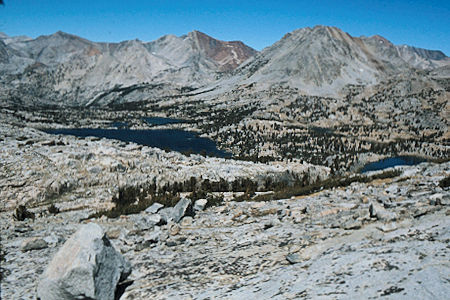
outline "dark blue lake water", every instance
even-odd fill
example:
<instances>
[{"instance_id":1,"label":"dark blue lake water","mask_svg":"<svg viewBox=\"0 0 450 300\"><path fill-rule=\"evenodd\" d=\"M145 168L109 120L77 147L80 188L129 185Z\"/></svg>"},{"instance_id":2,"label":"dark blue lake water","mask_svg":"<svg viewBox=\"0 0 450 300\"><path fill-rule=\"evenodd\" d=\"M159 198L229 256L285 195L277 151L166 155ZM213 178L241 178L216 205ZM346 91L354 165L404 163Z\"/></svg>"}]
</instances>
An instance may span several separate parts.
<instances>
[{"instance_id":1,"label":"dark blue lake water","mask_svg":"<svg viewBox=\"0 0 450 300\"><path fill-rule=\"evenodd\" d=\"M159 117L146 117L142 119L149 124L154 125L164 125L168 124L185 123L186 121L187 120L169 118Z\"/></svg>"},{"instance_id":2,"label":"dark blue lake water","mask_svg":"<svg viewBox=\"0 0 450 300\"><path fill-rule=\"evenodd\" d=\"M405 165L414 165L427 161L427 160L419 157L409 156L401 156L397 157L393 157L384 159L374 162L366 164L361 171L361 173L365 173L365 172L382 170L388 168L396 166Z\"/></svg>"},{"instance_id":3,"label":"dark blue lake water","mask_svg":"<svg viewBox=\"0 0 450 300\"><path fill-rule=\"evenodd\" d=\"M100 129L83 128L79 129L48 129L43 131L52 134L57 134L72 135L80 137L85 137L90 136L104 138L114 139L126 142L134 142L142 145L164 149L168 149L180 152L204 153L210 156L223 157L231 157L231 154L221 150L217 149L215 142L209 139L200 137L195 133L181 130L142 130L120 129Z\"/></svg>"},{"instance_id":4,"label":"dark blue lake water","mask_svg":"<svg viewBox=\"0 0 450 300\"><path fill-rule=\"evenodd\" d=\"M188 122L186 120L169 118L161 117L145 117L143 118L142 118L147 124L152 125L162 125L171 124L184 123ZM129 127L128 122L116 121L110 124L111 126L116 128L119 129L125 129Z\"/></svg>"},{"instance_id":5,"label":"dark blue lake water","mask_svg":"<svg viewBox=\"0 0 450 300\"><path fill-rule=\"evenodd\" d=\"M127 122L125 122L115 121L117 122L113 122L112 121L111 126L119 129L128 128L128 126L129 126Z\"/></svg>"}]
</instances>

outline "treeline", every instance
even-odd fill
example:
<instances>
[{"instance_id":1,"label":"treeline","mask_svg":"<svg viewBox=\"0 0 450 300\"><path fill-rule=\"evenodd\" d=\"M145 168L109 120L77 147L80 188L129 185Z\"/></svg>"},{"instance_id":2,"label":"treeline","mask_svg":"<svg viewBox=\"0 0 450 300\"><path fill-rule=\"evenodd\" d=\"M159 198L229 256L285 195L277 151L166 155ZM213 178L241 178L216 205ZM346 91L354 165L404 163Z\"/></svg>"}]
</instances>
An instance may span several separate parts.
<instances>
[{"instance_id":1,"label":"treeline","mask_svg":"<svg viewBox=\"0 0 450 300\"><path fill-rule=\"evenodd\" d=\"M120 187L117 193L112 197L112 201L116 206L110 210L97 212L88 217L90 218L105 215L112 218L118 217L122 215L134 214L144 210L151 205L156 202L160 203L167 207L173 207L180 199L180 193L190 193L189 198L193 200L204 198L208 199L208 206L218 205L224 201L222 196L214 196L213 193L224 192L244 192L243 198L237 201L249 200L257 191L280 191L290 186L305 186L310 184L311 179L308 172L301 176L294 173L290 173L292 181L278 181L268 177L259 183L248 178L240 178L233 181L229 182L222 178L217 181L213 181L206 179L201 181L194 177L182 182L167 183L158 188L155 183L146 183L138 185L128 185Z\"/></svg>"}]
</instances>

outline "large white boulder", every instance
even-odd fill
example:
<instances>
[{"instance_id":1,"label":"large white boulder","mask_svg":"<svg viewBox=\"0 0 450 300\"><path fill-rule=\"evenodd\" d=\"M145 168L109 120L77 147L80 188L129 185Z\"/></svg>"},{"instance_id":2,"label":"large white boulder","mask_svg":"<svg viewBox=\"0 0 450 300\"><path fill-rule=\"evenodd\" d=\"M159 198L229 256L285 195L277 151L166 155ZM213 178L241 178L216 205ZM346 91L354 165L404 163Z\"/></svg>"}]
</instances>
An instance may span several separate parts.
<instances>
[{"instance_id":1,"label":"large white boulder","mask_svg":"<svg viewBox=\"0 0 450 300\"><path fill-rule=\"evenodd\" d=\"M118 283L126 278L131 272L131 265L121 254L116 251L106 236L102 228L98 224L90 223L81 227L62 247L57 253L43 274L40 282L37 288L37 293L38 299L45 300L86 299L91 299L104 300L114 299L115 290Z\"/></svg>"}]
</instances>

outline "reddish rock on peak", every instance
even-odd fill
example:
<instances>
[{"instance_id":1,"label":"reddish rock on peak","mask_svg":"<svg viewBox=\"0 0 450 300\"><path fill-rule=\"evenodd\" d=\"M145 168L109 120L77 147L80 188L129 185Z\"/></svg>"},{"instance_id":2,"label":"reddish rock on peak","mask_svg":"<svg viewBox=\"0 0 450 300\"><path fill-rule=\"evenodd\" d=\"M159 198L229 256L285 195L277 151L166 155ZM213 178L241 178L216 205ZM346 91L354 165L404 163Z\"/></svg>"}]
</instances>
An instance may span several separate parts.
<instances>
[{"instance_id":1,"label":"reddish rock on peak","mask_svg":"<svg viewBox=\"0 0 450 300\"><path fill-rule=\"evenodd\" d=\"M257 51L240 41L223 41L215 39L199 31L194 31L188 34L200 51L204 53L209 58L219 64L221 71L228 71L233 70L246 60L255 55Z\"/></svg>"}]
</instances>

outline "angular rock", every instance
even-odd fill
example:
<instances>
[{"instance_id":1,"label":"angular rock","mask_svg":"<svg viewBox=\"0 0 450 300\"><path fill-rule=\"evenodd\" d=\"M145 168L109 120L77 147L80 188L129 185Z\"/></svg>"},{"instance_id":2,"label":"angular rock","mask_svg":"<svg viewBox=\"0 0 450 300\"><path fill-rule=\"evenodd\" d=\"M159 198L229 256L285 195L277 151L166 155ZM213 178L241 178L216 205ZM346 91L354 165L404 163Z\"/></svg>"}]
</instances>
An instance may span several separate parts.
<instances>
[{"instance_id":1,"label":"angular rock","mask_svg":"<svg viewBox=\"0 0 450 300\"><path fill-rule=\"evenodd\" d=\"M189 216L187 216L183 218L180 223L181 226L191 226L193 222L193 218Z\"/></svg>"},{"instance_id":2,"label":"angular rock","mask_svg":"<svg viewBox=\"0 0 450 300\"><path fill-rule=\"evenodd\" d=\"M136 251L141 251L152 246L153 242L149 241L144 241L142 242L137 244L134 249Z\"/></svg>"},{"instance_id":3,"label":"angular rock","mask_svg":"<svg viewBox=\"0 0 450 300\"><path fill-rule=\"evenodd\" d=\"M183 198L172 208L170 207L162 209L158 212L161 217L163 222L167 223L172 222L179 223L181 219L185 216L194 216L194 212L192 204L192 200L191 200L187 198Z\"/></svg>"},{"instance_id":4,"label":"angular rock","mask_svg":"<svg viewBox=\"0 0 450 300\"><path fill-rule=\"evenodd\" d=\"M43 239L39 238L29 238L23 242L21 247L22 251L38 250L47 248L48 247L48 243Z\"/></svg>"},{"instance_id":5,"label":"angular rock","mask_svg":"<svg viewBox=\"0 0 450 300\"><path fill-rule=\"evenodd\" d=\"M173 221L173 214L174 208L172 207L168 207L161 209L158 213L158 215L160 215L162 222L162 224L166 224L169 222Z\"/></svg>"},{"instance_id":6,"label":"angular rock","mask_svg":"<svg viewBox=\"0 0 450 300\"><path fill-rule=\"evenodd\" d=\"M134 222L137 229L140 230L147 230L152 228L157 225L159 225L163 223L161 215L157 214L153 214L155 215L138 215L134 218Z\"/></svg>"},{"instance_id":7,"label":"angular rock","mask_svg":"<svg viewBox=\"0 0 450 300\"><path fill-rule=\"evenodd\" d=\"M160 209L164 207L164 205L156 202L157 203L154 203L146 209L145 210L146 213L154 214L158 212Z\"/></svg>"},{"instance_id":8,"label":"angular rock","mask_svg":"<svg viewBox=\"0 0 450 300\"><path fill-rule=\"evenodd\" d=\"M381 231L386 233L391 232L397 230L397 226L395 222L391 222L393 223L384 224L381 226L377 226L376 228Z\"/></svg>"},{"instance_id":9,"label":"angular rock","mask_svg":"<svg viewBox=\"0 0 450 300\"><path fill-rule=\"evenodd\" d=\"M32 230L30 227L26 226L19 225L15 227L14 230L15 232L22 233L28 232Z\"/></svg>"},{"instance_id":10,"label":"angular rock","mask_svg":"<svg viewBox=\"0 0 450 300\"><path fill-rule=\"evenodd\" d=\"M435 208L431 208L421 207L416 209L415 209L413 213L413 217L415 218L419 218L430 213L431 213L437 209Z\"/></svg>"},{"instance_id":11,"label":"angular rock","mask_svg":"<svg viewBox=\"0 0 450 300\"><path fill-rule=\"evenodd\" d=\"M115 228L117 229L112 229L106 232L106 236L110 239L118 239L122 233L122 230L119 228Z\"/></svg>"},{"instance_id":12,"label":"angular rock","mask_svg":"<svg viewBox=\"0 0 450 300\"><path fill-rule=\"evenodd\" d=\"M166 246L169 247L173 247L177 245L177 242L172 240L168 240L167 242L166 240Z\"/></svg>"},{"instance_id":13,"label":"angular rock","mask_svg":"<svg viewBox=\"0 0 450 300\"><path fill-rule=\"evenodd\" d=\"M291 264L301 263L300 262L302 261L301 256L297 253L291 253L286 256L286 260Z\"/></svg>"},{"instance_id":14,"label":"angular rock","mask_svg":"<svg viewBox=\"0 0 450 300\"><path fill-rule=\"evenodd\" d=\"M341 225L341 229L342 228L346 230L353 230L360 229L362 226L362 222L359 220L355 220L351 219Z\"/></svg>"},{"instance_id":15,"label":"angular rock","mask_svg":"<svg viewBox=\"0 0 450 300\"><path fill-rule=\"evenodd\" d=\"M375 218L379 219L378 220L386 222L393 221L397 220L397 216L394 212L390 212L388 211L380 205L377 203L373 202L369 205L369 209L370 217Z\"/></svg>"},{"instance_id":16,"label":"angular rock","mask_svg":"<svg viewBox=\"0 0 450 300\"><path fill-rule=\"evenodd\" d=\"M157 243L160 239L161 233L162 233L160 229L157 227L156 226L155 230L151 231L152 232L147 232L144 236L144 241L151 243ZM156 229L157 228L159 229Z\"/></svg>"},{"instance_id":17,"label":"angular rock","mask_svg":"<svg viewBox=\"0 0 450 300\"><path fill-rule=\"evenodd\" d=\"M124 257L115 250L106 236L102 228L98 224L90 223L81 227L62 247L57 253L45 271L37 288L37 293L38 299L46 300L85 299L96 299L101 300L114 299L114 296L117 284L125 279L131 272L131 265Z\"/></svg>"},{"instance_id":18,"label":"angular rock","mask_svg":"<svg viewBox=\"0 0 450 300\"><path fill-rule=\"evenodd\" d=\"M185 216L194 216L194 213L192 205L192 200L187 198L182 198L175 206L173 212L173 220L177 223Z\"/></svg>"},{"instance_id":19,"label":"angular rock","mask_svg":"<svg viewBox=\"0 0 450 300\"><path fill-rule=\"evenodd\" d=\"M203 211L205 209L207 202L207 200L205 199L198 199L200 200L196 200L194 204L194 208L193 206L194 211Z\"/></svg>"},{"instance_id":20,"label":"angular rock","mask_svg":"<svg viewBox=\"0 0 450 300\"><path fill-rule=\"evenodd\" d=\"M53 233L52 234L48 236L43 238L45 242L47 242L48 245L53 247L53 246L57 245L60 241L60 237L59 237Z\"/></svg>"},{"instance_id":21,"label":"angular rock","mask_svg":"<svg viewBox=\"0 0 450 300\"><path fill-rule=\"evenodd\" d=\"M442 193L438 193L431 195L429 199L430 206L431 205L442 205L443 195Z\"/></svg>"}]
</instances>

